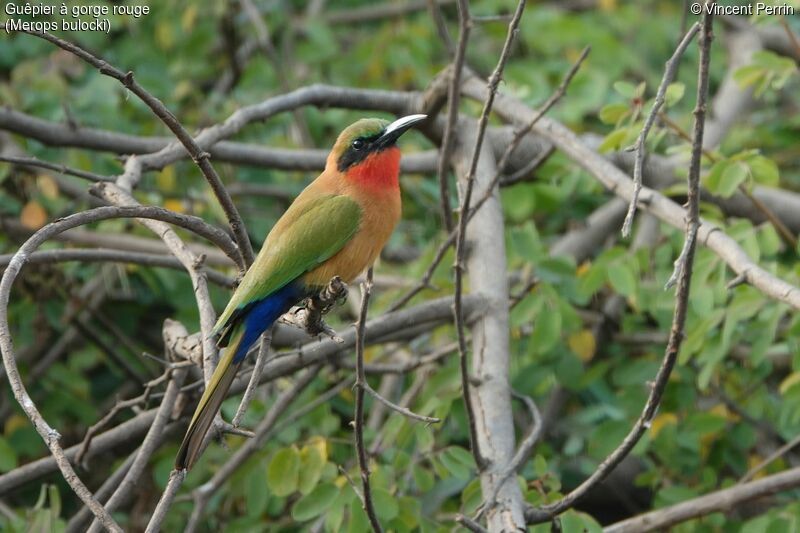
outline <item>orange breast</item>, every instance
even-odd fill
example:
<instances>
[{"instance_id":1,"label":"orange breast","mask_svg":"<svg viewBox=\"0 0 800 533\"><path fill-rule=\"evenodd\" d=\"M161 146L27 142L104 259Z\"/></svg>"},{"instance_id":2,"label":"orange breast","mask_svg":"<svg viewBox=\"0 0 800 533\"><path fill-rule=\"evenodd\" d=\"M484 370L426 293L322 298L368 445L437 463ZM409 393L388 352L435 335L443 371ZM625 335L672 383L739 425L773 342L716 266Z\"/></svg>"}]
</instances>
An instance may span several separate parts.
<instances>
[{"instance_id":1,"label":"orange breast","mask_svg":"<svg viewBox=\"0 0 800 533\"><path fill-rule=\"evenodd\" d=\"M325 286L333 276L339 276L346 282L350 282L374 262L391 235L400 217L401 212L399 188L391 194L385 194L378 198L372 198L370 202L358 201L363 210L361 225L355 236L347 243L343 249L321 265L304 276L303 281L307 284L313 286Z\"/></svg>"}]
</instances>

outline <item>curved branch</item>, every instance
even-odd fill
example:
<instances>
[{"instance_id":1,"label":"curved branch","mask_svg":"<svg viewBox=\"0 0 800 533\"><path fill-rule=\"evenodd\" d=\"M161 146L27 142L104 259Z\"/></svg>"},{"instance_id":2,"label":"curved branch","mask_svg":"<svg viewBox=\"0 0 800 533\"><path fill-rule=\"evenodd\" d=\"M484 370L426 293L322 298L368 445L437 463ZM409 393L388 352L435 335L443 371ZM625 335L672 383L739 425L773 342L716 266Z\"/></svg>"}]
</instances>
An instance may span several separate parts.
<instances>
[{"instance_id":1,"label":"curved branch","mask_svg":"<svg viewBox=\"0 0 800 533\"><path fill-rule=\"evenodd\" d=\"M80 47L46 32L20 29L20 31L46 40L81 59L96 68L102 74L115 79L142 100L153 112L175 135L208 181L221 206L227 217L245 263L249 265L253 259L253 251L241 217L231 198L210 161L210 154L202 150L198 144L160 100L144 89L134 78L133 72L124 73L112 65L102 60Z\"/></svg>"}]
</instances>

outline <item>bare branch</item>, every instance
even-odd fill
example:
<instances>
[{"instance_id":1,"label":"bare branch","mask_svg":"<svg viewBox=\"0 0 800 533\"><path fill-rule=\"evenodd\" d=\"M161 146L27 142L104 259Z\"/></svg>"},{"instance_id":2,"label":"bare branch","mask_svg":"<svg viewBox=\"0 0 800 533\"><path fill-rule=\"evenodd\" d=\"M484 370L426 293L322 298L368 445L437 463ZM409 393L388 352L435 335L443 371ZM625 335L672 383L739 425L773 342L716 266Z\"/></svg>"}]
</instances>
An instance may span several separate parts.
<instances>
[{"instance_id":1,"label":"bare branch","mask_svg":"<svg viewBox=\"0 0 800 533\"><path fill-rule=\"evenodd\" d=\"M113 513L124 500L132 493L143 474L146 467L152 455L157 449L160 439L168 422L171 417L175 402L189 368L184 367L171 372L171 378L155 418L136 455L130 467L105 505L106 512ZM172 337L176 325L174 321L168 319L164 325L164 341L167 354L170 355ZM100 532L101 523L96 519L87 532L92 533ZM188 334L182 325L177 325L181 328L176 334L184 337Z\"/></svg>"},{"instance_id":2,"label":"bare branch","mask_svg":"<svg viewBox=\"0 0 800 533\"><path fill-rule=\"evenodd\" d=\"M641 415L620 445L607 456L587 479L561 499L538 508L530 508L525 512L527 523L537 523L546 521L572 507L611 472L630 452L650 425L656 413L676 360L683 337L686 318L697 231L700 224L699 215L699 175L706 101L708 89L708 71L712 30L712 15L705 11L700 39L700 63L698 77L698 83L692 156L688 180L689 195L685 253L681 254L685 261L680 270L672 325L664 357Z\"/></svg>"},{"instance_id":3,"label":"bare branch","mask_svg":"<svg viewBox=\"0 0 800 533\"><path fill-rule=\"evenodd\" d=\"M30 255L27 262L31 264L48 264L73 261L86 263L91 262L117 262L169 268L171 269L185 271L184 267L175 257L166 255L100 248L94 249L56 249L36 251ZM230 288L234 286L234 279L212 269L204 268L203 272L211 283ZM7 266L14 254L1 254L0 259L0 268Z\"/></svg>"},{"instance_id":4,"label":"bare branch","mask_svg":"<svg viewBox=\"0 0 800 533\"><path fill-rule=\"evenodd\" d=\"M235 414L231 422L233 427L239 427L258 385L260 381L261 375L269 354L272 337L272 329L271 327L262 334L257 357L251 375L250 380Z\"/></svg>"},{"instance_id":5,"label":"bare branch","mask_svg":"<svg viewBox=\"0 0 800 533\"><path fill-rule=\"evenodd\" d=\"M795 488L800 486L800 468L794 468L789 470L746 483L737 485L686 501L639 515L611 525L604 529L605 533L636 533L659 530L667 530L672 526L688 520L718 512L722 512L734 509L742 503L775 493Z\"/></svg>"},{"instance_id":6,"label":"bare branch","mask_svg":"<svg viewBox=\"0 0 800 533\"><path fill-rule=\"evenodd\" d=\"M64 165L52 163L38 159L34 157L24 157L0 156L0 162L5 162L26 167L38 167L56 171L62 174L75 176L95 182L104 181L110 181L111 178L73 168L68 167Z\"/></svg>"},{"instance_id":7,"label":"bare branch","mask_svg":"<svg viewBox=\"0 0 800 533\"><path fill-rule=\"evenodd\" d=\"M202 149L161 101L144 89L134 78L133 71L125 73L103 60L96 57L82 48L48 33L31 30L19 30L46 40L71 53L96 68L100 73L115 79L142 100L153 112L173 133L185 148L208 181L229 221L239 249L246 264L252 263L253 253L242 219L214 168L210 162L210 155Z\"/></svg>"},{"instance_id":8,"label":"bare branch","mask_svg":"<svg viewBox=\"0 0 800 533\"><path fill-rule=\"evenodd\" d=\"M370 484L370 471L363 433L364 419L364 395L367 385L364 369L364 352L366 319L372 284L372 266L367 271L366 281L362 285L362 298L358 320L356 324L356 380L355 385L356 389L354 423L354 434L357 460L362 482L362 506L375 533L381 533L383 530L378 519L374 506Z\"/></svg>"},{"instance_id":9,"label":"bare branch","mask_svg":"<svg viewBox=\"0 0 800 533\"><path fill-rule=\"evenodd\" d=\"M177 493L187 474L187 470L174 470L171 471L168 483L148 523L145 533L158 533L169 509Z\"/></svg>"},{"instance_id":10,"label":"bare branch","mask_svg":"<svg viewBox=\"0 0 800 533\"><path fill-rule=\"evenodd\" d=\"M287 408L315 378L321 369L321 365L317 364L308 369L299 377L294 385L279 395L270 409L255 429L253 437L245 442L224 464L214 475L211 479L193 491L192 496L194 508L185 532L189 533L195 530L199 524L209 500L214 494L252 454L259 450L267 438L276 428L276 421L285 413Z\"/></svg>"},{"instance_id":11,"label":"bare branch","mask_svg":"<svg viewBox=\"0 0 800 533\"><path fill-rule=\"evenodd\" d=\"M634 167L632 196L622 229L623 238L629 236L631 229L642 185L642 171L645 154L645 143L650 130L655 121L659 111L665 102L666 90L675 77L681 58L686 49L700 29L700 22L695 22L679 43L670 59L666 62L664 75L658 88L655 100L635 144L636 157Z\"/></svg>"},{"instance_id":12,"label":"bare branch","mask_svg":"<svg viewBox=\"0 0 800 533\"><path fill-rule=\"evenodd\" d=\"M440 152L437 172L440 190L440 200L444 227L449 232L453 230L453 221L450 203L450 197L448 177L448 170L452 153L454 138L454 131L458 117L459 108L461 77L464 65L467 47L472 26L468 0L458 0L459 32L459 37L450 71L450 82L448 88L448 112Z\"/></svg>"}]
</instances>

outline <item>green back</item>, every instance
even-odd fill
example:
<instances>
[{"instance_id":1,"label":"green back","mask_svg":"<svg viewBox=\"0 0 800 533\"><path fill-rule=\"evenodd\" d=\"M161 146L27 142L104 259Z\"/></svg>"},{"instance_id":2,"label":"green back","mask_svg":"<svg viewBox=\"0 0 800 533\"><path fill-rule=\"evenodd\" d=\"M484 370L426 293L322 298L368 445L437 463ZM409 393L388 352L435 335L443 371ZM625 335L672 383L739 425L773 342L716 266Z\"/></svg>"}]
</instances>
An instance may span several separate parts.
<instances>
[{"instance_id":1,"label":"green back","mask_svg":"<svg viewBox=\"0 0 800 533\"><path fill-rule=\"evenodd\" d=\"M349 197L340 195L326 195L310 201L294 210L290 208L283 217L293 221L278 234L273 235L276 229L271 232L257 258L245 275L214 328L215 334L225 329L237 310L268 296L335 255L356 233L360 225L362 211L359 205Z\"/></svg>"}]
</instances>

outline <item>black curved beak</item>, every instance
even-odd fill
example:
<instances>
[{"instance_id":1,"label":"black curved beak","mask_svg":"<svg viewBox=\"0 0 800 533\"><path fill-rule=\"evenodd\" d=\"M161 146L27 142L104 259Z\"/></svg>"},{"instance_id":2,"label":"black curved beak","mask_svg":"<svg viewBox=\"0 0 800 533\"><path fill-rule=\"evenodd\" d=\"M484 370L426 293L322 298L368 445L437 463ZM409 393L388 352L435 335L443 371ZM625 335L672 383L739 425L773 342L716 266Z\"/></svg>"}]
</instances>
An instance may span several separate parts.
<instances>
[{"instance_id":1,"label":"black curved beak","mask_svg":"<svg viewBox=\"0 0 800 533\"><path fill-rule=\"evenodd\" d=\"M427 119L427 115L423 114L413 114L398 119L388 125L377 140L376 139L375 145L380 148L385 148L395 143L399 137L414 125Z\"/></svg>"}]
</instances>

